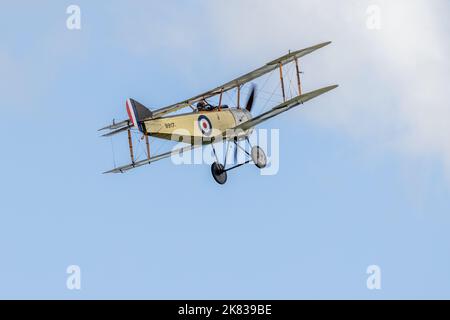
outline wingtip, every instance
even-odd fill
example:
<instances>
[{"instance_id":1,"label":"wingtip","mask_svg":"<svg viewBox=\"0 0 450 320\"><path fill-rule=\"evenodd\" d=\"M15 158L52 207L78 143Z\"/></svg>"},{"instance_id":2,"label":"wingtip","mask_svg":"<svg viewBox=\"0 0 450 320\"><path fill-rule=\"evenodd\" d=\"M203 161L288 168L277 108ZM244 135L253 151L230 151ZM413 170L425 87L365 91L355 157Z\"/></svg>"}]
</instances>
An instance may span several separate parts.
<instances>
[{"instance_id":1,"label":"wingtip","mask_svg":"<svg viewBox=\"0 0 450 320\"><path fill-rule=\"evenodd\" d=\"M335 85L330 85L330 86L323 88L327 91L330 91L335 89L340 86L337 84L333 84Z\"/></svg>"},{"instance_id":2,"label":"wingtip","mask_svg":"<svg viewBox=\"0 0 450 320\"><path fill-rule=\"evenodd\" d=\"M118 173L117 169L114 169L110 170L107 171L101 173L104 174Z\"/></svg>"},{"instance_id":3,"label":"wingtip","mask_svg":"<svg viewBox=\"0 0 450 320\"><path fill-rule=\"evenodd\" d=\"M318 44L317 46L320 47L318 46L323 47L324 47L330 44L331 43L333 42L331 41L325 41L323 42Z\"/></svg>"},{"instance_id":4,"label":"wingtip","mask_svg":"<svg viewBox=\"0 0 450 320\"><path fill-rule=\"evenodd\" d=\"M317 46L321 48L322 47L324 47L332 43L332 41L327 41L322 43L321 43L318 45Z\"/></svg>"},{"instance_id":5,"label":"wingtip","mask_svg":"<svg viewBox=\"0 0 450 320\"><path fill-rule=\"evenodd\" d=\"M111 126L106 126L104 127L103 127L97 130L98 132L103 131L109 128Z\"/></svg>"}]
</instances>

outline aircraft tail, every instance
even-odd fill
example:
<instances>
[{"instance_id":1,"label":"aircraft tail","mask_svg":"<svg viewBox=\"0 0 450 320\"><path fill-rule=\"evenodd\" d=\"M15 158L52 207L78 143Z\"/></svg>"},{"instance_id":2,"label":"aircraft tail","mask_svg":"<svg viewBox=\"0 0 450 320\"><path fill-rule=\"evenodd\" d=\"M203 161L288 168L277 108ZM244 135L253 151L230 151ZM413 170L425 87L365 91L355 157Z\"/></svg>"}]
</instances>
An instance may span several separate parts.
<instances>
[{"instance_id":1,"label":"aircraft tail","mask_svg":"<svg viewBox=\"0 0 450 320\"><path fill-rule=\"evenodd\" d=\"M136 100L129 98L126 102L126 109L130 120L134 127L138 128L141 132L144 132L143 123L144 120L152 117L152 112L147 108Z\"/></svg>"}]
</instances>

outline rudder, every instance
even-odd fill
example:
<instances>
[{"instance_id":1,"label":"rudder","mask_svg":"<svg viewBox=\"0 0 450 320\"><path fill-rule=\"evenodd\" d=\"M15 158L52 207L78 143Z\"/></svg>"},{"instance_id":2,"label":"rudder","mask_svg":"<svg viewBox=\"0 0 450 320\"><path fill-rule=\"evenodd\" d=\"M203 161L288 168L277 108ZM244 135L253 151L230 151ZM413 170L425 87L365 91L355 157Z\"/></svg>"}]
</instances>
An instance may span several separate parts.
<instances>
[{"instance_id":1,"label":"rudder","mask_svg":"<svg viewBox=\"0 0 450 320\"><path fill-rule=\"evenodd\" d=\"M129 118L132 123L139 131L144 132L143 124L142 124L145 119L153 117L152 116L152 112L147 108L136 100L129 98L126 102L126 108Z\"/></svg>"}]
</instances>

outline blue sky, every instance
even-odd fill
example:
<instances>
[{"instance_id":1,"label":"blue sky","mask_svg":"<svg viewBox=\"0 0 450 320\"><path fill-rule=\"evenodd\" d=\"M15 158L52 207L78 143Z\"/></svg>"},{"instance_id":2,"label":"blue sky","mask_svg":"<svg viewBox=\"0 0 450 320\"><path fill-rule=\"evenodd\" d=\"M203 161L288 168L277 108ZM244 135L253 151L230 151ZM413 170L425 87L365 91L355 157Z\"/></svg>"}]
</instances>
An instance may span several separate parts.
<instances>
[{"instance_id":1,"label":"blue sky","mask_svg":"<svg viewBox=\"0 0 450 320\"><path fill-rule=\"evenodd\" d=\"M0 82L2 125L0 228L0 298L152 298L207 299L222 298L365 298L450 298L450 213L450 111L446 87L449 81L448 1L344 1L339 4L329 1L202 1L161 3L154 1L42 1L35 3L16 1L3 4L0 16ZM99 138L97 129L113 119L125 118L125 98L132 97L153 108L185 99L250 70L287 52L332 39L332 45L302 60L305 91L339 82L340 88L264 124L260 127L280 129L280 170L275 176L260 176L252 165L230 173L227 185L219 186L211 179L209 166L175 166L168 160L122 175L101 175L112 166L111 140ZM72 3L81 6L82 30L71 31L66 28L66 8ZM382 290L366 289L366 267L376 264L382 269ZM66 289L66 268L70 265L81 266L81 291ZM381 7L381 30L366 29L367 8L371 3ZM114 153L128 154L118 141Z\"/></svg>"}]
</instances>

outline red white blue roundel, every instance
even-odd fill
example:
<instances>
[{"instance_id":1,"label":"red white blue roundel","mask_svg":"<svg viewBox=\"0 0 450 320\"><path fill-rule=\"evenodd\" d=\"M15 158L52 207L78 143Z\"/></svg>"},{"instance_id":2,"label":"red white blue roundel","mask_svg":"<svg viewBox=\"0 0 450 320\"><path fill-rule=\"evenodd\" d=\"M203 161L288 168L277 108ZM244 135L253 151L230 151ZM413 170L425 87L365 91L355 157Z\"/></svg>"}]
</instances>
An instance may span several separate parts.
<instances>
[{"instance_id":1,"label":"red white blue roundel","mask_svg":"<svg viewBox=\"0 0 450 320\"><path fill-rule=\"evenodd\" d=\"M199 128L203 135L208 136L210 135L212 130L212 126L210 120L204 115L200 115L198 118L198 124Z\"/></svg>"}]
</instances>

